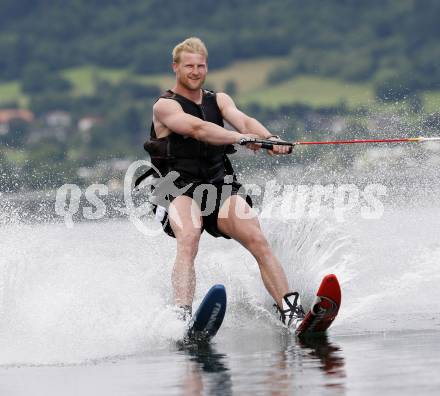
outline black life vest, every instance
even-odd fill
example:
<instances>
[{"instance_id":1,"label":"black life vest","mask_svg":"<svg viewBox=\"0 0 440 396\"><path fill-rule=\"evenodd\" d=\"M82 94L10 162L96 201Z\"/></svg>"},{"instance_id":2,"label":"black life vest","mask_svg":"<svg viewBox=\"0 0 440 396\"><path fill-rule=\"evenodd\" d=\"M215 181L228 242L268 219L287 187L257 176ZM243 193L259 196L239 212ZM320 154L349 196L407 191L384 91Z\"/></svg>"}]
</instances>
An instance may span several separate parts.
<instances>
[{"instance_id":1,"label":"black life vest","mask_svg":"<svg viewBox=\"0 0 440 396\"><path fill-rule=\"evenodd\" d=\"M232 145L213 145L173 132L163 138L158 138L152 121L150 132L150 138L144 145L145 150L150 154L152 164L158 169L163 177L170 171L178 171L181 179L187 182L221 183L226 175L233 175L232 166L226 154L231 154L236 151ZM216 94L211 91L203 90L202 102L200 105L180 95L169 90L159 98L175 100L180 104L184 112L190 114L203 120L211 122L224 127L223 118L216 99ZM145 178L151 175L158 176L154 170L150 170L136 180L135 186L139 185Z\"/></svg>"}]
</instances>

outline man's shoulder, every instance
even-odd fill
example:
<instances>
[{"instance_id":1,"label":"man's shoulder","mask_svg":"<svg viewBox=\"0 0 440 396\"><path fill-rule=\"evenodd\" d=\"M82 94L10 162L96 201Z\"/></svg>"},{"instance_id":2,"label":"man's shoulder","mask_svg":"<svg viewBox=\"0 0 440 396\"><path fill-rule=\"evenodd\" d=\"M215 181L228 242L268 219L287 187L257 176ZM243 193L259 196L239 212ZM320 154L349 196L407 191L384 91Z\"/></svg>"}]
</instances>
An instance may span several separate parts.
<instances>
[{"instance_id":1,"label":"man's shoulder","mask_svg":"<svg viewBox=\"0 0 440 396\"><path fill-rule=\"evenodd\" d=\"M172 91L171 90L167 90L167 91L161 93L159 97L157 97L156 102L162 99L174 99L176 94Z\"/></svg>"},{"instance_id":2,"label":"man's shoulder","mask_svg":"<svg viewBox=\"0 0 440 396\"><path fill-rule=\"evenodd\" d=\"M167 111L176 111L183 110L181 106L178 102L174 100L169 100L173 98L169 97L159 97L157 101L154 103L153 107L153 111L154 113Z\"/></svg>"},{"instance_id":3,"label":"man's shoulder","mask_svg":"<svg viewBox=\"0 0 440 396\"><path fill-rule=\"evenodd\" d=\"M216 92L216 96L221 98L228 97L230 98L230 96L224 92Z\"/></svg>"},{"instance_id":4,"label":"man's shoulder","mask_svg":"<svg viewBox=\"0 0 440 396\"><path fill-rule=\"evenodd\" d=\"M217 103L220 108L222 108L226 107L230 105L234 105L234 102L232 98L226 93L222 92L218 92L216 95Z\"/></svg>"}]
</instances>

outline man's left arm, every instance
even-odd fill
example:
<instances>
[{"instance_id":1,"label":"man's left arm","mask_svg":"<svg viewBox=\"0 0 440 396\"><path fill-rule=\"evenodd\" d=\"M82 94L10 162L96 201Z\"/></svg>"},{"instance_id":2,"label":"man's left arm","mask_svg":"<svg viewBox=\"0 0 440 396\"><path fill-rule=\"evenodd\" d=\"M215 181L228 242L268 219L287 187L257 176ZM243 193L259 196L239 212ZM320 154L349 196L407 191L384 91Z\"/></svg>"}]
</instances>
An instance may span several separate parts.
<instances>
[{"instance_id":1,"label":"man's left arm","mask_svg":"<svg viewBox=\"0 0 440 396\"><path fill-rule=\"evenodd\" d=\"M257 120L247 115L238 109L230 96L224 93L217 93L217 102L224 119L240 133L253 134L263 139L270 139L268 138L279 139L273 135ZM273 150L270 150L269 153L282 154L286 154L290 151L288 146L274 146Z\"/></svg>"}]
</instances>

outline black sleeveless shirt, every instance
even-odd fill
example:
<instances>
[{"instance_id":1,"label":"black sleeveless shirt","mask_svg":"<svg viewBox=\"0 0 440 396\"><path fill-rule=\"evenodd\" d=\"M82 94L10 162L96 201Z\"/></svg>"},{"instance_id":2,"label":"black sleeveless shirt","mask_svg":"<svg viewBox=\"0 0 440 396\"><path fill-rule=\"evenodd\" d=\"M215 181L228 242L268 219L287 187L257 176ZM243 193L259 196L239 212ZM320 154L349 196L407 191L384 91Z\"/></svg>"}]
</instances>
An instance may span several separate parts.
<instances>
[{"instance_id":1,"label":"black sleeveless shirt","mask_svg":"<svg viewBox=\"0 0 440 396\"><path fill-rule=\"evenodd\" d=\"M236 152L232 145L213 145L173 132L163 138L158 138L152 122L150 134L150 140L144 144L144 148L149 152L152 162L163 175L171 171L177 171L183 181L192 182L221 183L227 174L233 174L232 167L225 154ZM202 102L200 105L180 95L169 90L159 98L174 100L180 104L184 112L206 121L214 123L222 127L224 126L222 114L218 106L215 92L203 90Z\"/></svg>"}]
</instances>

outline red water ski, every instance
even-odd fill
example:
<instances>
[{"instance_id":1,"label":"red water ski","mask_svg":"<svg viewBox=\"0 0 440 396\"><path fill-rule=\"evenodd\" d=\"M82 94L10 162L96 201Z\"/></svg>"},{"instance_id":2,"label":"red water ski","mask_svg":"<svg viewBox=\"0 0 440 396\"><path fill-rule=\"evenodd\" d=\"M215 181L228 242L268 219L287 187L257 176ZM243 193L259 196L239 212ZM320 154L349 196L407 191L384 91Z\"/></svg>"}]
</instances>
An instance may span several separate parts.
<instances>
[{"instance_id":1,"label":"red water ski","mask_svg":"<svg viewBox=\"0 0 440 396\"><path fill-rule=\"evenodd\" d=\"M339 283L336 276L333 273L324 277L319 288L316 296L311 308L307 313L304 319L296 331L296 336L304 336L325 332L330 326L338 314L341 302L341 291Z\"/></svg>"}]
</instances>

